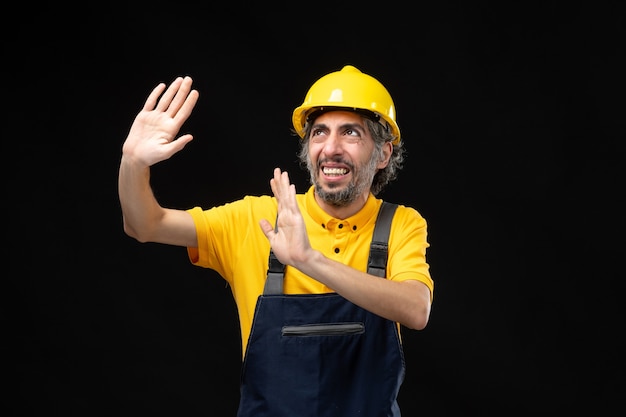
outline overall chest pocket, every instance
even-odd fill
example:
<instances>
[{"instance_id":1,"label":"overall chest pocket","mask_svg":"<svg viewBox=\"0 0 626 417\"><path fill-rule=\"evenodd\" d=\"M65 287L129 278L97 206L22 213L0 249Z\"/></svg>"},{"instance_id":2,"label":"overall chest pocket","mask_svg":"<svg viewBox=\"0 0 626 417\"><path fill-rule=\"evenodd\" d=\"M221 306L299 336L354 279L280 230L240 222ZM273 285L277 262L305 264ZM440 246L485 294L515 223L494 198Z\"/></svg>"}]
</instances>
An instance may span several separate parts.
<instances>
[{"instance_id":1,"label":"overall chest pocket","mask_svg":"<svg viewBox=\"0 0 626 417\"><path fill-rule=\"evenodd\" d=\"M317 324L293 325L283 326L281 330L281 335L284 337L300 337L323 336L336 336L362 334L365 330L365 325L361 322L351 322L349 323L329 323Z\"/></svg>"}]
</instances>

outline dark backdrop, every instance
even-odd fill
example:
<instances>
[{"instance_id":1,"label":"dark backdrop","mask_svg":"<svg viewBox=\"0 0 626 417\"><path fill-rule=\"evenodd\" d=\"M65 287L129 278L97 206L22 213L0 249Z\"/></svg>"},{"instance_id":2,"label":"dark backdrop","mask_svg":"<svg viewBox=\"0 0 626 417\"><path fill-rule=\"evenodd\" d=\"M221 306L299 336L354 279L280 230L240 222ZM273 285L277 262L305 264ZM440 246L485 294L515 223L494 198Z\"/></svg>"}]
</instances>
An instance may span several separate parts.
<instances>
[{"instance_id":1,"label":"dark backdrop","mask_svg":"<svg viewBox=\"0 0 626 417\"><path fill-rule=\"evenodd\" d=\"M5 85L4 218L9 231L5 244L3 346L8 390L3 391L4 416L182 416L207 415L234 416L238 398L240 344L236 314L230 291L214 272L191 266L184 249L136 242L123 233L116 186L121 145L136 113L154 85L191 74L202 97L183 130L196 136L186 149L153 169L154 190L162 204L174 207L213 206L250 194L269 193L269 178L275 165L289 170L300 192L308 185L296 162L297 141L290 134L291 113L316 79L349 63L379 79L392 92L408 153L405 169L381 197L417 208L429 221L429 259L436 288L431 320L424 332L404 332L407 373L400 400L405 416L545 415L591 411L601 416L622 415L625 390L623 271L625 127L624 111L625 23L617 3L548 1L535 4L429 2L401 6L391 1L371 6L336 3L297 6L172 4L116 7L107 5L35 6L5 16L3 75Z\"/></svg>"}]
</instances>

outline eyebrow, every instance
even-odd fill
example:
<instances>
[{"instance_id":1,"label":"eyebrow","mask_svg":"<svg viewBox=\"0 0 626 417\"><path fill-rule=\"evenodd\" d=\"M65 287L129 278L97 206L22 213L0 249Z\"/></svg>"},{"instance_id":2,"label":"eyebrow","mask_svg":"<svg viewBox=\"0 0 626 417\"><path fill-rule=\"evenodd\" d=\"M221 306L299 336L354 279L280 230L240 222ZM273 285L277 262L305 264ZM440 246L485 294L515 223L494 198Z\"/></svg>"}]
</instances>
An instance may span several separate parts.
<instances>
[{"instance_id":1,"label":"eyebrow","mask_svg":"<svg viewBox=\"0 0 626 417\"><path fill-rule=\"evenodd\" d=\"M339 126L340 131L341 130L349 130L347 129L357 130L364 134L365 132L366 134L366 129L363 124L355 123L344 123ZM329 126L323 123L317 123L312 126L311 130L320 129L326 129L326 130L330 129Z\"/></svg>"}]
</instances>

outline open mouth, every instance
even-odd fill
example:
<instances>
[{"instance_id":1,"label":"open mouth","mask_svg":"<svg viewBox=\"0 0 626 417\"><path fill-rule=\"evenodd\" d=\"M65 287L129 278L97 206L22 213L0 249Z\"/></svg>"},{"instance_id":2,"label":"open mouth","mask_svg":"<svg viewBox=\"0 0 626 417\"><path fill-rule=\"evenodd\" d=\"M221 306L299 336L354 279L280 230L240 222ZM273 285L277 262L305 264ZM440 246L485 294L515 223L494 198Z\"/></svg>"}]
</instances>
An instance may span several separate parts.
<instances>
[{"instance_id":1,"label":"open mouth","mask_svg":"<svg viewBox=\"0 0 626 417\"><path fill-rule=\"evenodd\" d=\"M324 175L332 177L333 176L342 176L348 173L350 171L346 168L334 167L322 167L322 171Z\"/></svg>"}]
</instances>

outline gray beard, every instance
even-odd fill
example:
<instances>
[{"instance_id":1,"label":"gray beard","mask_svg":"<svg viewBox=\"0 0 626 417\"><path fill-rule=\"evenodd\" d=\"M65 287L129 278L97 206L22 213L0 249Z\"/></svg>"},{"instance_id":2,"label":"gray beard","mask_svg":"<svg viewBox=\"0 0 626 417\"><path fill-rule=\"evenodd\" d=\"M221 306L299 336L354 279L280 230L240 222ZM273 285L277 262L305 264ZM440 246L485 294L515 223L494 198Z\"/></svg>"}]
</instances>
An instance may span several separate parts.
<instances>
[{"instance_id":1,"label":"gray beard","mask_svg":"<svg viewBox=\"0 0 626 417\"><path fill-rule=\"evenodd\" d=\"M311 180L317 195L325 202L330 205L337 207L347 206L356 200L365 190L370 188L376 173L376 159L373 155L367 166L357 172L354 181L350 182L346 188L339 190L332 190L332 185L330 191L325 191L317 180L317 170L312 167L310 160L307 164ZM365 173L363 169L367 170Z\"/></svg>"},{"instance_id":2,"label":"gray beard","mask_svg":"<svg viewBox=\"0 0 626 417\"><path fill-rule=\"evenodd\" d=\"M318 182L315 182L315 191L320 198L327 203L333 206L338 207L346 206L355 201L361 190L358 190L355 184L351 183L345 188L341 190L337 190L325 191Z\"/></svg>"}]
</instances>

